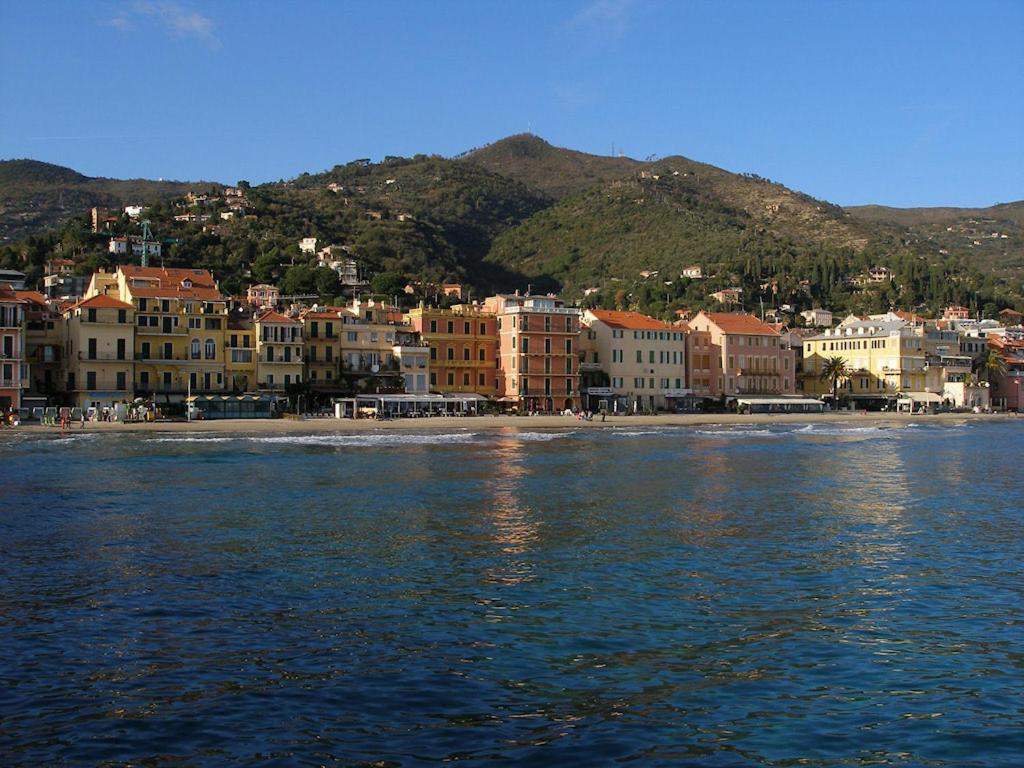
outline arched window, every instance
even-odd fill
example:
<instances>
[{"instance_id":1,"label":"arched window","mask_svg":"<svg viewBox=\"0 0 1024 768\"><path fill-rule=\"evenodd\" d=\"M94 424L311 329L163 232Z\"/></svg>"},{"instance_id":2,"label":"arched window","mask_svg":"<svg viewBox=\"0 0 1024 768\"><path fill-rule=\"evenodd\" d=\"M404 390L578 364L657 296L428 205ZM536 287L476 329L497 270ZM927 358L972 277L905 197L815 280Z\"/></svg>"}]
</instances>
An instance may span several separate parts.
<instances>
[{"instance_id":1,"label":"arched window","mask_svg":"<svg viewBox=\"0 0 1024 768\"><path fill-rule=\"evenodd\" d=\"M215 359L216 349L215 343L213 339L208 338L205 343L205 355L206 359Z\"/></svg>"},{"instance_id":2,"label":"arched window","mask_svg":"<svg viewBox=\"0 0 1024 768\"><path fill-rule=\"evenodd\" d=\"M191 359L200 359L201 354L200 349L200 341L197 339L192 339L191 344Z\"/></svg>"}]
</instances>

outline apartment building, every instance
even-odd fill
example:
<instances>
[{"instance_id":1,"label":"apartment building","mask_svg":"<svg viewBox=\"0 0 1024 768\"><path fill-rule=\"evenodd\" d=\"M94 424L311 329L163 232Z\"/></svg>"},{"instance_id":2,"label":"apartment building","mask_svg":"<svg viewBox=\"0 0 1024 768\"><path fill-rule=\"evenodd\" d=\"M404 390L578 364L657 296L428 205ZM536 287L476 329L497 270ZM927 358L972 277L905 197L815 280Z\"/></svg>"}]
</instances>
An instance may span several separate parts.
<instances>
[{"instance_id":1,"label":"apartment building","mask_svg":"<svg viewBox=\"0 0 1024 768\"><path fill-rule=\"evenodd\" d=\"M23 391L27 388L29 373L25 358L25 327L26 321L25 308L26 302L13 290L0 285L0 413L10 408L21 408Z\"/></svg>"},{"instance_id":2,"label":"apartment building","mask_svg":"<svg viewBox=\"0 0 1024 768\"><path fill-rule=\"evenodd\" d=\"M588 387L587 405L591 408L605 408L613 412L630 412L676 410L681 400L691 394L687 387L686 364L687 333L685 328L669 324L635 312L588 309L582 313L580 341L581 351L580 368L598 366L607 376L607 394L603 387Z\"/></svg>"},{"instance_id":3,"label":"apartment building","mask_svg":"<svg viewBox=\"0 0 1024 768\"><path fill-rule=\"evenodd\" d=\"M580 408L578 358L579 312L553 295L522 295L517 293L491 296L484 303L484 310L496 315L498 336L498 384L499 402L509 408L529 412L549 412Z\"/></svg>"},{"instance_id":4,"label":"apartment building","mask_svg":"<svg viewBox=\"0 0 1024 768\"><path fill-rule=\"evenodd\" d=\"M301 321L286 316L272 310L264 312L255 319L257 371L256 372L257 384L261 391L284 391L289 385L302 383L304 370L303 359L303 325Z\"/></svg>"},{"instance_id":5,"label":"apartment building","mask_svg":"<svg viewBox=\"0 0 1024 768\"><path fill-rule=\"evenodd\" d=\"M496 315L478 304L460 304L447 309L427 307L422 304L405 315L407 322L429 347L429 388L432 393L475 393L493 398L497 396L499 381L497 362L498 340Z\"/></svg>"},{"instance_id":6,"label":"apartment building","mask_svg":"<svg viewBox=\"0 0 1024 768\"><path fill-rule=\"evenodd\" d=\"M711 382L711 396L735 397L741 395L796 395L795 356L793 350L784 347L779 332L752 315L745 313L721 313L703 311L687 322L692 331L707 333L708 355L717 354L718 358L716 365L701 370L699 377L703 381L709 377L708 371L714 369L718 375Z\"/></svg>"},{"instance_id":7,"label":"apartment building","mask_svg":"<svg viewBox=\"0 0 1024 768\"><path fill-rule=\"evenodd\" d=\"M109 407L117 403L130 402L134 396L134 367L135 309L132 304L103 293L82 300L63 311L64 331L64 367L65 389L72 405L82 407Z\"/></svg>"}]
</instances>

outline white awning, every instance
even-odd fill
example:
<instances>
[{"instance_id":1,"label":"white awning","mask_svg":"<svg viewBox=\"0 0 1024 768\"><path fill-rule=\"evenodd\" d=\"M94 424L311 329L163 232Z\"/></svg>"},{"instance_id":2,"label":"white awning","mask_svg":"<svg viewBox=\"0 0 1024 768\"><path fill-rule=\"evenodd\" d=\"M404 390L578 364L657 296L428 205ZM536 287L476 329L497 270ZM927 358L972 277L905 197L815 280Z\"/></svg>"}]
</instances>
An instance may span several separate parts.
<instances>
[{"instance_id":1,"label":"white awning","mask_svg":"<svg viewBox=\"0 0 1024 768\"><path fill-rule=\"evenodd\" d=\"M942 399L941 395L929 392L902 392L897 396L901 399L907 399L915 402L934 403L941 403Z\"/></svg>"},{"instance_id":2,"label":"white awning","mask_svg":"<svg viewBox=\"0 0 1024 768\"><path fill-rule=\"evenodd\" d=\"M761 405L759 404L776 405L823 406L822 401L814 398L763 398L753 397L749 398L739 397L735 401L740 404Z\"/></svg>"}]
</instances>

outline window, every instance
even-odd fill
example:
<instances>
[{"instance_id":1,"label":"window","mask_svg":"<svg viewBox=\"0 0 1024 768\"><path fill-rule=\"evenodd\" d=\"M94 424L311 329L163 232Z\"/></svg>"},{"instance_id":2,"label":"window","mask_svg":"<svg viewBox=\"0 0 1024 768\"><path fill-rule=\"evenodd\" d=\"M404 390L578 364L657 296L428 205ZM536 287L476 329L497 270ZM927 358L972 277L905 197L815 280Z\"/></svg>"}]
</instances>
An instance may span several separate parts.
<instances>
[{"instance_id":1,"label":"window","mask_svg":"<svg viewBox=\"0 0 1024 768\"><path fill-rule=\"evenodd\" d=\"M478 382L480 387L484 387L485 385L485 375L484 373L480 373L478 377Z\"/></svg>"},{"instance_id":2,"label":"window","mask_svg":"<svg viewBox=\"0 0 1024 768\"><path fill-rule=\"evenodd\" d=\"M88 338L88 351L87 355L88 359L93 360L97 359L97 339L93 338Z\"/></svg>"},{"instance_id":3,"label":"window","mask_svg":"<svg viewBox=\"0 0 1024 768\"><path fill-rule=\"evenodd\" d=\"M96 390L96 372L88 371L86 374L86 388L89 390Z\"/></svg>"},{"instance_id":4,"label":"window","mask_svg":"<svg viewBox=\"0 0 1024 768\"><path fill-rule=\"evenodd\" d=\"M162 387L166 390L170 389L172 385L172 379L171 372L164 371L163 376Z\"/></svg>"},{"instance_id":5,"label":"window","mask_svg":"<svg viewBox=\"0 0 1024 768\"><path fill-rule=\"evenodd\" d=\"M118 318L117 323L123 324L127 322L127 315L125 309L118 309ZM119 388L122 389L124 388Z\"/></svg>"},{"instance_id":6,"label":"window","mask_svg":"<svg viewBox=\"0 0 1024 768\"><path fill-rule=\"evenodd\" d=\"M551 338L545 338L544 350L545 354L551 354Z\"/></svg>"},{"instance_id":7,"label":"window","mask_svg":"<svg viewBox=\"0 0 1024 768\"><path fill-rule=\"evenodd\" d=\"M463 346L463 361L471 361L471 350L469 346Z\"/></svg>"},{"instance_id":8,"label":"window","mask_svg":"<svg viewBox=\"0 0 1024 768\"><path fill-rule=\"evenodd\" d=\"M636 362L638 363L642 363L643 361L642 351L638 349L636 352Z\"/></svg>"},{"instance_id":9,"label":"window","mask_svg":"<svg viewBox=\"0 0 1024 768\"><path fill-rule=\"evenodd\" d=\"M470 373L468 372L464 372L463 377L463 385L465 386L469 386L470 384Z\"/></svg>"},{"instance_id":10,"label":"window","mask_svg":"<svg viewBox=\"0 0 1024 768\"><path fill-rule=\"evenodd\" d=\"M319 334L319 325L317 321L311 321L310 326L310 338L317 338Z\"/></svg>"},{"instance_id":11,"label":"window","mask_svg":"<svg viewBox=\"0 0 1024 768\"><path fill-rule=\"evenodd\" d=\"M200 359L201 355L201 343L199 339L193 338L190 345L190 357L193 359Z\"/></svg>"},{"instance_id":12,"label":"window","mask_svg":"<svg viewBox=\"0 0 1024 768\"><path fill-rule=\"evenodd\" d=\"M126 339L122 338L118 338L116 342L116 355L118 360L126 360ZM119 389L123 389L121 386Z\"/></svg>"},{"instance_id":13,"label":"window","mask_svg":"<svg viewBox=\"0 0 1024 768\"><path fill-rule=\"evenodd\" d=\"M430 385L432 386L436 386L437 382L437 376L436 372L431 372L430 375Z\"/></svg>"},{"instance_id":14,"label":"window","mask_svg":"<svg viewBox=\"0 0 1024 768\"><path fill-rule=\"evenodd\" d=\"M116 390L120 391L124 391L127 389L126 382L126 373L122 371L118 371L116 374Z\"/></svg>"},{"instance_id":15,"label":"window","mask_svg":"<svg viewBox=\"0 0 1024 768\"><path fill-rule=\"evenodd\" d=\"M454 372L448 372L447 377L447 384L450 386L454 386Z\"/></svg>"},{"instance_id":16,"label":"window","mask_svg":"<svg viewBox=\"0 0 1024 768\"><path fill-rule=\"evenodd\" d=\"M163 360L173 360L173 347L172 343L168 342L163 344Z\"/></svg>"},{"instance_id":17,"label":"window","mask_svg":"<svg viewBox=\"0 0 1024 768\"><path fill-rule=\"evenodd\" d=\"M96 308L89 308L87 311L87 322L96 322L97 320Z\"/></svg>"},{"instance_id":18,"label":"window","mask_svg":"<svg viewBox=\"0 0 1024 768\"><path fill-rule=\"evenodd\" d=\"M148 360L151 355L151 347L150 342L143 342L141 345L141 351L140 355L142 360Z\"/></svg>"},{"instance_id":19,"label":"window","mask_svg":"<svg viewBox=\"0 0 1024 768\"><path fill-rule=\"evenodd\" d=\"M465 321L464 324L464 334L466 335L470 335L471 333L471 325L469 321Z\"/></svg>"},{"instance_id":20,"label":"window","mask_svg":"<svg viewBox=\"0 0 1024 768\"><path fill-rule=\"evenodd\" d=\"M479 328L479 335L484 336L488 335L487 334L486 327L486 323L480 323Z\"/></svg>"},{"instance_id":21,"label":"window","mask_svg":"<svg viewBox=\"0 0 1024 768\"><path fill-rule=\"evenodd\" d=\"M449 334L453 334L454 332L454 321L448 321L447 324L447 333Z\"/></svg>"},{"instance_id":22,"label":"window","mask_svg":"<svg viewBox=\"0 0 1024 768\"><path fill-rule=\"evenodd\" d=\"M479 361L486 361L486 351L485 349L481 347L478 351L478 357Z\"/></svg>"},{"instance_id":23,"label":"window","mask_svg":"<svg viewBox=\"0 0 1024 768\"><path fill-rule=\"evenodd\" d=\"M454 360L454 347L449 345L446 350L447 354L447 360L451 361Z\"/></svg>"},{"instance_id":24,"label":"window","mask_svg":"<svg viewBox=\"0 0 1024 768\"><path fill-rule=\"evenodd\" d=\"M432 319L431 321L430 319L430 332L433 333L437 333L437 321L436 319Z\"/></svg>"},{"instance_id":25,"label":"window","mask_svg":"<svg viewBox=\"0 0 1024 768\"><path fill-rule=\"evenodd\" d=\"M216 346L214 340L211 338L207 338L205 344L205 358L209 360L215 359L216 355Z\"/></svg>"},{"instance_id":26,"label":"window","mask_svg":"<svg viewBox=\"0 0 1024 768\"><path fill-rule=\"evenodd\" d=\"M358 339L358 333L355 331L347 331L347 340L350 342L356 342Z\"/></svg>"},{"instance_id":27,"label":"window","mask_svg":"<svg viewBox=\"0 0 1024 768\"><path fill-rule=\"evenodd\" d=\"M139 384L141 389L145 390L149 390L149 372L147 371L140 372Z\"/></svg>"},{"instance_id":28,"label":"window","mask_svg":"<svg viewBox=\"0 0 1024 768\"><path fill-rule=\"evenodd\" d=\"M565 351L567 355L572 355L572 339L565 339Z\"/></svg>"},{"instance_id":29,"label":"window","mask_svg":"<svg viewBox=\"0 0 1024 768\"><path fill-rule=\"evenodd\" d=\"M524 337L522 340L522 352L525 354L529 353L529 337ZM515 339L513 339L513 349L515 346Z\"/></svg>"},{"instance_id":30,"label":"window","mask_svg":"<svg viewBox=\"0 0 1024 768\"><path fill-rule=\"evenodd\" d=\"M437 359L437 348L431 345L430 350L430 360L432 361L436 361Z\"/></svg>"}]
</instances>

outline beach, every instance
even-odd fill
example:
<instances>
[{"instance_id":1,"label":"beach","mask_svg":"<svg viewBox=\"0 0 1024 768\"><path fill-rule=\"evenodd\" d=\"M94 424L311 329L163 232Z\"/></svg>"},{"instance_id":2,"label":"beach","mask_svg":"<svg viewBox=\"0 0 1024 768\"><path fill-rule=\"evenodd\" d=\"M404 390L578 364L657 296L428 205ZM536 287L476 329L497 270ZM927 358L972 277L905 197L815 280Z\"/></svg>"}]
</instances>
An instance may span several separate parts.
<instances>
[{"instance_id":1,"label":"beach","mask_svg":"<svg viewBox=\"0 0 1024 768\"><path fill-rule=\"evenodd\" d=\"M250 419L137 423L105 422L87 422L84 431L100 432L282 434L341 433L386 430L401 430L414 432L493 429L605 429L647 427L684 427L710 425L732 426L802 424L821 424L854 426L919 423L936 424L960 424L966 422L1015 421L1021 417L1014 413L1000 414L951 413L928 415L876 412L840 412L815 414L683 414L610 416L603 423L598 415L592 421L578 420L573 416L550 415L528 416L491 416L412 418L390 420L317 418ZM30 423L0 432L0 436L19 432L61 434L60 428ZM84 430L76 421L67 431L76 433Z\"/></svg>"}]
</instances>

